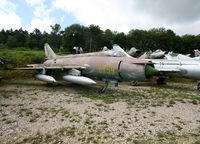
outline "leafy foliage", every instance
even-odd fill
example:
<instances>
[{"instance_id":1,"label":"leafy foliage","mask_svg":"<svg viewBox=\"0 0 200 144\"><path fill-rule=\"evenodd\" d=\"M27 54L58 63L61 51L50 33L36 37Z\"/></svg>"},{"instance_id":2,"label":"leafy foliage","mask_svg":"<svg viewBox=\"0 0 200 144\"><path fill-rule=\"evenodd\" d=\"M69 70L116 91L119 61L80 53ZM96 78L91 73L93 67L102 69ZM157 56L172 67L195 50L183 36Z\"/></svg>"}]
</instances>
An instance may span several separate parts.
<instances>
[{"instance_id":1,"label":"leafy foliage","mask_svg":"<svg viewBox=\"0 0 200 144\"><path fill-rule=\"evenodd\" d=\"M0 49L8 48L10 49L14 49L17 47L23 47L29 49L33 49L42 50L45 43L49 43L53 49L57 52L71 52L74 47L82 47L85 52L90 52L97 51L101 50L104 46L106 46L111 49L113 44L118 44L122 47L128 50L132 47L134 47L143 51L160 49L167 51L172 51L185 54L188 53L193 53L193 49L198 49L200 46L200 34L196 36L194 35L186 35L180 36L175 34L172 30L163 28L154 28L147 31L147 30L132 29L126 34L122 32L114 32L108 29L104 31L97 25L91 25L87 27L79 24L73 24L63 30L62 30L60 24L56 24L51 26L52 30L50 33L45 32L41 33L39 29L35 29L33 32L29 33L25 30L20 29L14 31L11 29L5 31L3 28L0 32Z\"/></svg>"}]
</instances>

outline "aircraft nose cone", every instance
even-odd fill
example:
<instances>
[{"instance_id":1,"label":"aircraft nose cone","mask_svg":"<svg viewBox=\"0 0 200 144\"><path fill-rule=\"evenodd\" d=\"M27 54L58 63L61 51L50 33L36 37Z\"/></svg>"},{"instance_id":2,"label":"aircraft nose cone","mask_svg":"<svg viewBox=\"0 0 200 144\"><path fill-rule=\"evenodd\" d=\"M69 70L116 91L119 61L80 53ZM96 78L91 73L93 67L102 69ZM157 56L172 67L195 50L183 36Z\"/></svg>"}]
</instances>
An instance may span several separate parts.
<instances>
[{"instance_id":1,"label":"aircraft nose cone","mask_svg":"<svg viewBox=\"0 0 200 144\"><path fill-rule=\"evenodd\" d=\"M158 70L153 67L149 65L146 65L145 70L145 74L146 78L150 78L151 77L158 72L160 71Z\"/></svg>"}]
</instances>

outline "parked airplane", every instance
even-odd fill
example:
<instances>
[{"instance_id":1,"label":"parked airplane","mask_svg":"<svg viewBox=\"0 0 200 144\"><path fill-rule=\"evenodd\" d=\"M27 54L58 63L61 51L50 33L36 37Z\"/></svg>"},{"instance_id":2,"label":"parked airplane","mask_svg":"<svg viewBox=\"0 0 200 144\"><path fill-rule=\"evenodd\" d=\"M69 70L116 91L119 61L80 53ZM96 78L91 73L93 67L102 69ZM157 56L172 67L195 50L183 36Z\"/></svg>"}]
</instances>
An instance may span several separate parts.
<instances>
[{"instance_id":1,"label":"parked airplane","mask_svg":"<svg viewBox=\"0 0 200 144\"><path fill-rule=\"evenodd\" d=\"M169 53L165 55L164 59L171 60L200 60L200 56L190 57L185 55L173 53L174 52L169 52Z\"/></svg>"},{"instance_id":2,"label":"parked airplane","mask_svg":"<svg viewBox=\"0 0 200 144\"><path fill-rule=\"evenodd\" d=\"M46 61L47 59L62 58L77 57L81 57L96 56L106 56L115 57L119 57L130 56L126 54L124 50L124 52L121 52L121 49L117 50L118 49L113 50L115 51L107 49L99 52L86 53L80 54L75 54L60 56L61 55L56 55L53 51L49 45L49 44L46 43L44 46L45 51Z\"/></svg>"},{"instance_id":3,"label":"parked airplane","mask_svg":"<svg viewBox=\"0 0 200 144\"><path fill-rule=\"evenodd\" d=\"M42 64L31 64L26 67L20 68L15 68L18 70L39 70L43 72L35 75L37 79L44 81L48 83L54 83L56 82L55 78L51 75L54 70L66 71L66 75L62 75L62 79L74 83L85 85L96 84L96 82L92 79L102 80L107 84L99 92L104 93L107 88L109 82L117 83L117 85L119 81L129 81L133 80L142 81L149 78L159 71L154 68L152 61L138 59L136 58L123 57L119 54L123 54L122 52L110 51L101 52L84 54L61 56L56 55L50 47L45 43L45 52L47 60Z\"/></svg>"},{"instance_id":4,"label":"parked airplane","mask_svg":"<svg viewBox=\"0 0 200 144\"><path fill-rule=\"evenodd\" d=\"M138 58L142 59L156 59L163 58L165 56L166 52L159 49L154 52L150 51L146 52Z\"/></svg>"},{"instance_id":5,"label":"parked airplane","mask_svg":"<svg viewBox=\"0 0 200 144\"><path fill-rule=\"evenodd\" d=\"M142 51L133 47L127 52L130 56L134 57L140 54L141 52Z\"/></svg>"},{"instance_id":6,"label":"parked airplane","mask_svg":"<svg viewBox=\"0 0 200 144\"><path fill-rule=\"evenodd\" d=\"M149 60L153 62L154 64L155 69L159 70L159 72L154 75L160 76L159 77L159 79L157 81L158 85L159 84L163 83L166 78L169 77L180 77L197 80L198 81L197 88L198 89L200 89L200 59L199 57L191 58L190 57L179 54L178 56L174 57L167 55L167 59L146 59L144 60ZM118 46L115 46L117 50L122 52L122 53L126 52ZM123 55L128 55L127 53ZM129 55L128 57L130 57Z\"/></svg>"}]
</instances>

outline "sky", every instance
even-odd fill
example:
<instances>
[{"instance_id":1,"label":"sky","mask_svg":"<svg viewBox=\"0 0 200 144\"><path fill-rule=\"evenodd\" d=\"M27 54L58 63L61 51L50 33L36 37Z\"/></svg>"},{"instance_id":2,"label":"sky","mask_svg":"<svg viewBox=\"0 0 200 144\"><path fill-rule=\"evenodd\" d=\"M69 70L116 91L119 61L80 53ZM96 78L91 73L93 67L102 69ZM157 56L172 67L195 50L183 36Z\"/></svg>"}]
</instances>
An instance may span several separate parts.
<instances>
[{"instance_id":1,"label":"sky","mask_svg":"<svg viewBox=\"0 0 200 144\"><path fill-rule=\"evenodd\" d=\"M133 29L139 29L148 30L154 28L158 28L162 27L173 30L177 35L191 34L196 35L200 34L200 0L0 0L0 29L13 29L13 30L21 28L30 32L31 32L36 28L40 29L40 31L44 31L48 32L52 31L50 25L60 24L62 29L66 28L72 24L80 24L86 26L88 26L92 24L97 25L103 30L109 29L113 31L123 32L127 33Z\"/></svg>"}]
</instances>

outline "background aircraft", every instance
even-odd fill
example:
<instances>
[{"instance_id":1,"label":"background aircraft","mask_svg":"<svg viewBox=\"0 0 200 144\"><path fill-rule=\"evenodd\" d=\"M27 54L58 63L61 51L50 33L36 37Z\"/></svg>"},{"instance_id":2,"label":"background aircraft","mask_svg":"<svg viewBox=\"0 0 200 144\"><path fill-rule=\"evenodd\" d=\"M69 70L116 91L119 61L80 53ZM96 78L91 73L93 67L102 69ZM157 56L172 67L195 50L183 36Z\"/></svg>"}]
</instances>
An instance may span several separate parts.
<instances>
[{"instance_id":1,"label":"background aircraft","mask_svg":"<svg viewBox=\"0 0 200 144\"><path fill-rule=\"evenodd\" d=\"M199 57L191 58L190 57L179 54L178 56L174 57L167 54L166 57L166 59L147 59L154 63L154 67L160 72L154 74L160 77L159 78L157 81L158 84L160 84L164 83L164 80L169 77L180 77L197 80L198 82L197 89L200 89L200 59ZM131 57L121 48L119 46L115 45L116 48L113 48L113 50L118 49L116 50L123 52L121 53L126 53L126 54L123 55L128 55L128 57ZM162 53L157 53L160 55ZM162 51L163 55L164 53Z\"/></svg>"},{"instance_id":2,"label":"background aircraft","mask_svg":"<svg viewBox=\"0 0 200 144\"><path fill-rule=\"evenodd\" d=\"M163 58L165 56L166 52L159 49L158 49L154 52L150 51L146 52L138 58L142 59L156 59Z\"/></svg>"},{"instance_id":3,"label":"background aircraft","mask_svg":"<svg viewBox=\"0 0 200 144\"><path fill-rule=\"evenodd\" d=\"M133 47L127 52L130 56L134 57L140 54L141 54L141 50L137 49Z\"/></svg>"},{"instance_id":4,"label":"background aircraft","mask_svg":"<svg viewBox=\"0 0 200 144\"><path fill-rule=\"evenodd\" d=\"M93 79L101 80L106 82L106 84L100 91L101 93L105 92L109 82L112 82L118 84L119 81L143 81L149 78L153 75L159 71L154 68L153 62L149 61L130 57L126 57L118 56L118 54L123 54L122 52L112 51L99 52L95 53L82 54L62 56L59 56L55 54L48 44L45 44L45 52L47 60L42 64L35 64L27 65L27 67L21 68L15 68L18 70L42 70L42 72L34 76L38 79L44 81L48 83L55 83L56 81L53 75L55 72L64 71L67 73L61 77L63 78L61 79L75 83L84 85L97 84Z\"/></svg>"}]
</instances>

